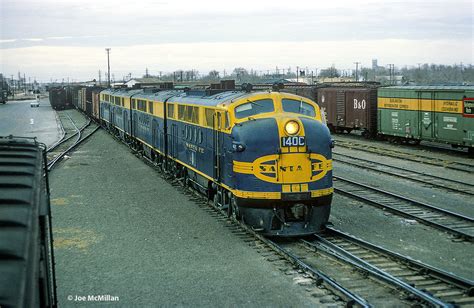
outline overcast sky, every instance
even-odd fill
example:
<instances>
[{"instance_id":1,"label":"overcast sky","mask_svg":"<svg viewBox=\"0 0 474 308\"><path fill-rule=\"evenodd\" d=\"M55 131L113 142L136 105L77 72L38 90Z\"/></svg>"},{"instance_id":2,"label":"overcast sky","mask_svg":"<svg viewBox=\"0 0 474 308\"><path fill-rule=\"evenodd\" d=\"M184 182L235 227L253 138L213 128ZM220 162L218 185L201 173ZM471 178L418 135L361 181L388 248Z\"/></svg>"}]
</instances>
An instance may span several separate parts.
<instances>
[{"instance_id":1,"label":"overcast sky","mask_svg":"<svg viewBox=\"0 0 474 308\"><path fill-rule=\"evenodd\" d=\"M146 67L153 74L181 69L197 69L203 74L213 69L230 72L235 66L264 71L298 66L319 69L334 65L341 69L352 69L356 60L369 67L373 58L378 59L380 65L394 63L397 67L422 63L452 64L456 63L473 64L473 0L416 0L356 1L340 0L322 1L284 0L245 0L231 1L199 0L144 0L132 1L102 0L0 0L0 34L1 72L8 76L20 72L43 81L66 78L81 80L98 78L98 71L107 69L105 47L111 47L111 68L117 80L131 72L133 77L143 75Z\"/></svg>"}]
</instances>

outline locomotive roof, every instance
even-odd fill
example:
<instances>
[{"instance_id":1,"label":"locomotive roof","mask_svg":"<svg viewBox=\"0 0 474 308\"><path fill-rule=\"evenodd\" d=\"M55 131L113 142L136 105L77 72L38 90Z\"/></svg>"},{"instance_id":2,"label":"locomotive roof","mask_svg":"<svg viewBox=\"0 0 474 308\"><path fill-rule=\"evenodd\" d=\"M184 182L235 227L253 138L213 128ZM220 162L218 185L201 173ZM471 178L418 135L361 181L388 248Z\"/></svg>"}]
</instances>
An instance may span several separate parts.
<instances>
[{"instance_id":1,"label":"locomotive roof","mask_svg":"<svg viewBox=\"0 0 474 308\"><path fill-rule=\"evenodd\" d=\"M148 92L142 89L129 90L127 89L108 89L102 92L113 95L134 96L132 98L162 101L169 99L169 102L201 105L208 106L216 106L222 103L231 101L247 96L251 96L261 92L230 91L226 91L211 95L206 95L206 92L202 90L191 90L187 91L181 90L163 90L155 92Z\"/></svg>"}]
</instances>

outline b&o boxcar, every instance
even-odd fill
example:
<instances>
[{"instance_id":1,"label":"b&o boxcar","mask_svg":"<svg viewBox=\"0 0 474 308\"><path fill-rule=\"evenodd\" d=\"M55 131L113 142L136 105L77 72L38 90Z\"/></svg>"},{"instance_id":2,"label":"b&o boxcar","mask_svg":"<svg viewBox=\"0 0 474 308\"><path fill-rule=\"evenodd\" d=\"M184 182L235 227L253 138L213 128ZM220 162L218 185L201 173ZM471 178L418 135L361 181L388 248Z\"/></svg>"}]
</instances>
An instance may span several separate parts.
<instances>
[{"instance_id":1,"label":"b&o boxcar","mask_svg":"<svg viewBox=\"0 0 474 308\"><path fill-rule=\"evenodd\" d=\"M317 89L317 97L316 101L320 106L326 112L328 125L332 132L341 132L345 131L349 133L353 130L360 130L364 136L371 137L375 136L377 132L377 123L376 119L377 107L377 85L370 86L369 84L361 86L345 87L327 87Z\"/></svg>"},{"instance_id":2,"label":"b&o boxcar","mask_svg":"<svg viewBox=\"0 0 474 308\"><path fill-rule=\"evenodd\" d=\"M377 83L332 83L330 84L308 85L283 85L282 91L307 97L317 102L323 112L326 116L327 124L330 130L337 133L346 132L350 132L354 130L359 130L365 137L375 137L377 134L377 89L380 85Z\"/></svg>"},{"instance_id":3,"label":"b&o boxcar","mask_svg":"<svg viewBox=\"0 0 474 308\"><path fill-rule=\"evenodd\" d=\"M56 306L56 294L50 213L49 191L46 167L45 146L30 138L0 137L0 307L51 307Z\"/></svg>"}]
</instances>

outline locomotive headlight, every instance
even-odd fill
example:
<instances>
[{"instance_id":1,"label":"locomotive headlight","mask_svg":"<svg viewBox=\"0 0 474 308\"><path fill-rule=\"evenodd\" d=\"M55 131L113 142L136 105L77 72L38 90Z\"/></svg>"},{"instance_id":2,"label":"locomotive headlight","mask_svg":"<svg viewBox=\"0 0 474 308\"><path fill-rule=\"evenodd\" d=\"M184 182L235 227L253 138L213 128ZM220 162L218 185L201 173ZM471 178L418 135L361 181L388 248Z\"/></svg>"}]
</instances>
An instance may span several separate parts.
<instances>
[{"instance_id":1,"label":"locomotive headlight","mask_svg":"<svg viewBox=\"0 0 474 308\"><path fill-rule=\"evenodd\" d=\"M294 135L298 133L300 127L299 126L298 122L297 122L293 120L289 120L285 125L285 129L286 133L290 135Z\"/></svg>"}]
</instances>

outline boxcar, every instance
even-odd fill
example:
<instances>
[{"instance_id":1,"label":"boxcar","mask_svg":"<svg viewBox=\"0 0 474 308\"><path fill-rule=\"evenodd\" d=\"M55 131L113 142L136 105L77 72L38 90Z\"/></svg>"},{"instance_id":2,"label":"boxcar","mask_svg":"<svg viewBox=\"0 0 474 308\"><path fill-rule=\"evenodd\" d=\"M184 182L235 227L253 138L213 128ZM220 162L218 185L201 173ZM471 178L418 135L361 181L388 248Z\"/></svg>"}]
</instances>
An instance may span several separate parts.
<instances>
[{"instance_id":1,"label":"boxcar","mask_svg":"<svg viewBox=\"0 0 474 308\"><path fill-rule=\"evenodd\" d=\"M7 102L8 98L9 90L10 92L9 87L6 81L2 78L0 78L0 103L6 104L5 103Z\"/></svg>"},{"instance_id":2,"label":"boxcar","mask_svg":"<svg viewBox=\"0 0 474 308\"><path fill-rule=\"evenodd\" d=\"M100 93L101 89L96 89L92 91L92 117L96 119L99 119L99 115L100 97Z\"/></svg>"},{"instance_id":3,"label":"boxcar","mask_svg":"<svg viewBox=\"0 0 474 308\"><path fill-rule=\"evenodd\" d=\"M400 86L380 88L378 94L378 127L379 133L395 140L408 140L417 143L423 140L450 144L455 147L466 147L472 153L474 145L474 86L459 86L455 87L449 86Z\"/></svg>"},{"instance_id":4,"label":"boxcar","mask_svg":"<svg viewBox=\"0 0 474 308\"><path fill-rule=\"evenodd\" d=\"M67 93L66 89L62 87L57 87L59 88L50 88L49 91L49 100L51 105L53 109L57 110L61 110L65 109L69 107L67 103Z\"/></svg>"},{"instance_id":5,"label":"boxcar","mask_svg":"<svg viewBox=\"0 0 474 308\"><path fill-rule=\"evenodd\" d=\"M363 135L370 136L375 136L377 127L377 86L368 86L334 87L323 87L317 89L317 97L316 101L325 112L327 117L327 124L331 131L338 132L357 130L361 130Z\"/></svg>"},{"instance_id":6,"label":"boxcar","mask_svg":"<svg viewBox=\"0 0 474 308\"><path fill-rule=\"evenodd\" d=\"M54 260L52 246L49 193L44 151L46 146L36 142L33 138L0 137L0 282L0 307L56 307L56 300L54 270Z\"/></svg>"},{"instance_id":7,"label":"boxcar","mask_svg":"<svg viewBox=\"0 0 474 308\"><path fill-rule=\"evenodd\" d=\"M350 132L353 130L361 130L363 135L370 137L374 137L377 133L377 88L381 85L378 83L334 83L330 84L310 85L284 85L281 91L304 96L317 102L323 112L325 113L328 127L333 132Z\"/></svg>"}]
</instances>

